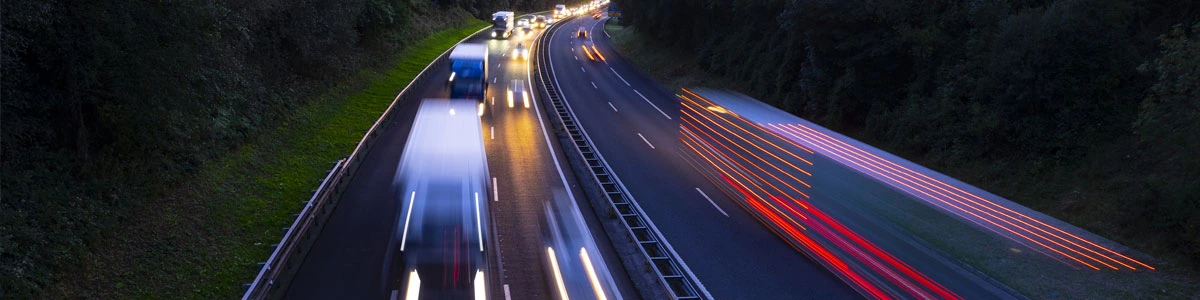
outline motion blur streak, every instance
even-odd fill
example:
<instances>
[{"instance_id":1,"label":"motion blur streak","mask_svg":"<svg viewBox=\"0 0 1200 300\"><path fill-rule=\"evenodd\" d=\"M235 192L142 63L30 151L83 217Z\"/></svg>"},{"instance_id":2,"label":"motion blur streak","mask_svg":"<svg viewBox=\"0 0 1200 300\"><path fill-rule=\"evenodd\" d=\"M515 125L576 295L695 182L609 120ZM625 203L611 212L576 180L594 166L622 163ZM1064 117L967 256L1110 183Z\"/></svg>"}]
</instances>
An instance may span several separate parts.
<instances>
[{"instance_id":1,"label":"motion blur streak","mask_svg":"<svg viewBox=\"0 0 1200 300\"><path fill-rule=\"evenodd\" d=\"M547 252L551 265L552 271L554 275L556 283L557 288L560 296L560 299L567 300L569 299L566 289L565 285L559 265L556 257L555 252L552 247L547 247Z\"/></svg>"},{"instance_id":2,"label":"motion blur streak","mask_svg":"<svg viewBox=\"0 0 1200 300\"><path fill-rule=\"evenodd\" d=\"M719 122L713 120L705 115L716 115L711 113L703 113L700 111L704 111L703 106L687 101L681 103L682 107L688 108L688 111L682 111L685 113L689 111L693 112L727 132L760 151L766 153L774 158L783 162L789 166L806 175L811 176L811 173L793 164L771 152L764 149L757 144L730 130ZM742 131L763 141L767 144L774 145L778 150L782 148L759 136L754 134L738 125L718 116L717 117L726 123L742 130ZM788 154L810 165L809 161L800 157L794 153L783 150ZM808 187L812 187L806 183L799 181Z\"/></svg>"},{"instance_id":3,"label":"motion blur streak","mask_svg":"<svg viewBox=\"0 0 1200 300\"><path fill-rule=\"evenodd\" d=\"M971 215L976 218L969 218L956 211L950 211L952 213L981 226L985 228L991 229L993 228L986 226L978 221L986 222L1002 230L1008 231L1014 235L1024 236L1006 227L1001 226L990 219L984 218L974 212L960 209L961 212ZM1098 271L1098 268L1083 261L1066 254L1054 248L1048 246L1038 241L1026 238L1026 239L1035 243L1047 249L1061 254L1065 257L1069 258ZM906 187L912 189L912 186L902 182L897 182L885 181L890 185L902 190ZM844 156L838 153L829 153L862 168L867 168L855 161L850 161ZM951 206L958 207L939 198L935 199ZM1019 241L994 230L991 230L1014 241ZM923 191L916 191L929 197L934 197ZM1039 248L1029 247L1032 249L1037 249ZM897 184L902 185L903 187L895 185ZM1026 243L1021 244L1028 246ZM824 148L819 148L823 150Z\"/></svg>"},{"instance_id":4,"label":"motion blur streak","mask_svg":"<svg viewBox=\"0 0 1200 300\"><path fill-rule=\"evenodd\" d=\"M745 124L749 124L754 131L747 130L746 128L734 122L727 119L720 114L714 114L710 113L706 115L712 115L720 120L724 123L729 124L747 134L756 138L764 143L773 147L811 166L812 162L794 153L755 133L756 132L771 132L755 123L749 122L739 118ZM684 106L693 105L701 109L712 111L704 108L706 105L697 102L688 97L680 95L680 97L686 101L681 102ZM744 141L762 151L774 156L775 154L763 149L756 144L740 136L737 136ZM789 165L807 175L811 176L810 173L789 163ZM705 119L717 123L703 114L702 114ZM726 128L721 127L732 134L736 134ZM775 158L782 160L780 157Z\"/></svg>"},{"instance_id":5,"label":"motion blur streak","mask_svg":"<svg viewBox=\"0 0 1200 300\"><path fill-rule=\"evenodd\" d=\"M980 211L975 209L976 212L980 212L987 216L992 217L997 220L1006 224L1014 226L1023 231L1030 233L1039 238L1043 238L1051 243L1081 255L1089 259L1099 262L1112 269L1118 269L1104 262L1082 253L1072 248L1069 248L1054 240L1047 238L1044 236L1028 229L1030 227L1022 227L1012 223L1009 216L1004 217L1009 217L1008 219L999 217L986 211ZM968 207L974 209L974 207L969 207L970 205L962 202L955 198L951 198L947 195L941 192L935 191L930 191L943 197L936 197L938 201L940 201L957 209L967 211L957 205L948 203L943 199L949 199L957 203L962 204ZM893 176L889 176L884 174L878 174L912 189L930 197L935 197L913 187L897 180L894 176L900 176L893 171L896 169L888 168L892 171L885 170L883 171ZM1063 253L1063 255L1079 262L1093 269L1099 269L1092 265L1076 259L1072 256ZM1005 228L1005 230L1013 233L1027 239L1031 239L1025 235ZM795 129L791 129L793 133L806 134L805 132L795 131ZM990 212L997 212L993 209L987 208ZM1042 232L1049 233L1036 227L1035 228ZM988 223L1001 226L993 222L988 221ZM1020 223L1028 226L1030 224L1023 222ZM840 151L839 153L845 154L848 152ZM851 162L856 165L863 166L855 162ZM914 183L910 180L906 180L905 182ZM1042 242L1037 244L1045 246ZM922 183L928 184L928 182L922 181ZM830 144L821 143L827 146ZM979 217L973 213L972 213L973 216ZM946 190L938 188L944 192ZM1079 246L1069 241L1068 241L1074 245ZM849 154L854 156L854 153ZM858 157L862 158L859 154ZM843 156L839 155L837 156L841 157ZM908 178L912 178L910 175ZM1052 247L1051 250L1055 250ZM1061 253L1063 252L1055 251Z\"/></svg>"},{"instance_id":6,"label":"motion blur streak","mask_svg":"<svg viewBox=\"0 0 1200 300\"><path fill-rule=\"evenodd\" d=\"M746 124L750 124L761 132L765 132L778 139L784 141L789 144L810 154L815 154L815 152L808 147L801 145L790 139L785 138L770 130L767 130L757 123L747 120L736 114L729 114ZM708 105L710 109L722 113L730 113L726 109L699 95L685 88L680 89L698 100L691 100L694 101L702 101ZM682 98L685 97L682 95L676 95ZM810 161L809 165L813 165Z\"/></svg>"},{"instance_id":7,"label":"motion blur streak","mask_svg":"<svg viewBox=\"0 0 1200 300\"><path fill-rule=\"evenodd\" d=\"M799 251L821 263L865 296L880 299L911 297L919 299L962 299L958 295L874 244L806 201L810 197L795 184L811 187L791 174L804 171L783 157L793 157L809 162L788 149L806 149L781 146L787 139L777 134L769 134L766 127L737 118L727 118L721 115L737 116L732 112L710 103L706 104L685 95L677 95L683 100L681 104L680 141L685 155L690 155L700 171L725 186L733 199L765 225ZM777 167L779 161L789 165L790 169ZM741 131L735 131L728 127L737 127Z\"/></svg>"},{"instance_id":8,"label":"motion blur streak","mask_svg":"<svg viewBox=\"0 0 1200 300\"><path fill-rule=\"evenodd\" d=\"M580 248L580 253L579 253L581 260L584 264L589 280L592 286L596 296L598 300L607 300L607 299L598 278L595 270L588 254L585 248Z\"/></svg>"},{"instance_id":9,"label":"motion blur streak","mask_svg":"<svg viewBox=\"0 0 1200 300\"><path fill-rule=\"evenodd\" d=\"M1094 270L1099 270L1098 264L1113 270L1121 270L1114 263L1130 270L1137 270L1133 263L1154 271L1151 266L1046 223L926 175L890 161L801 124L766 124L766 126L838 158L844 163L853 164L870 176L904 191L939 208L1015 241L1019 239L1040 246L1035 248L1022 241L1017 242L1062 262L1067 262L1040 250L1048 250ZM994 228L1009 232L1012 236L998 233ZM973 217L966 217L963 212ZM988 226L978 221L993 225ZM939 205L934 200L945 205Z\"/></svg>"}]
</instances>

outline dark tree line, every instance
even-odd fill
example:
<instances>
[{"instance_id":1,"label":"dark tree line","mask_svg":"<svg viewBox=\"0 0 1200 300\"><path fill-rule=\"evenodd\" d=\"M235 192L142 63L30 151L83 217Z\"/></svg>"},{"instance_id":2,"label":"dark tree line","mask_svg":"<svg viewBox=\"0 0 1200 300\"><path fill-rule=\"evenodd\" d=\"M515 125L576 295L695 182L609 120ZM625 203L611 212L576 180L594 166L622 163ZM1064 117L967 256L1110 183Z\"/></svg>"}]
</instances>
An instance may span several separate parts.
<instances>
[{"instance_id":1,"label":"dark tree line","mask_svg":"<svg viewBox=\"0 0 1200 300\"><path fill-rule=\"evenodd\" d=\"M55 281L55 274L78 262L98 239L117 222L131 218L130 212L202 167L206 161L229 152L318 93L360 68L382 65L411 41L470 16L484 18L497 9L546 10L553 5L544 0L294 0L174 0L170 1L72 0L16 0L3 2L0 110L0 244L0 297L24 298Z\"/></svg>"},{"instance_id":2,"label":"dark tree line","mask_svg":"<svg viewBox=\"0 0 1200 300\"><path fill-rule=\"evenodd\" d=\"M1118 205L1132 209L1112 220L1137 232L1167 235L1164 247L1186 259L1200 257L1200 97L1197 93L1200 53L1200 1L1086 0L987 0L981 1L867 0L657 1L615 0L626 19L645 39L694 51L695 56L681 59L736 82L746 93L803 117L843 131L854 132L885 143L893 150L946 163L981 161L1048 169L1079 163L1080 159L1113 143L1129 140L1136 142L1135 159L1114 163L1147 176L1129 184L1145 191Z\"/></svg>"}]
</instances>

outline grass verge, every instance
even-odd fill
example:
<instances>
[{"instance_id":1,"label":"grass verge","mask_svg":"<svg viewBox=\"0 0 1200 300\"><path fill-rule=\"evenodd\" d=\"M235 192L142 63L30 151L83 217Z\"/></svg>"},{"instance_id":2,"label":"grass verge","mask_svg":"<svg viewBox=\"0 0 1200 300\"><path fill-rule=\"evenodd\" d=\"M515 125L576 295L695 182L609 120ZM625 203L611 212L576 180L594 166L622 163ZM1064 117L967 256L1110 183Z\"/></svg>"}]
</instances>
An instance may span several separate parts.
<instances>
[{"instance_id":1,"label":"grass verge","mask_svg":"<svg viewBox=\"0 0 1200 300\"><path fill-rule=\"evenodd\" d=\"M871 208L867 212L880 216L950 256L1032 298L1131 299L1191 299L1200 294L1200 283L1194 270L1167 262L1155 263L1159 271L1145 272L1078 271L1035 252L1022 252L1003 239L969 226L957 219L923 205L877 199L844 199L852 205ZM1145 240L1113 238L1115 232L1107 228L1111 214L1120 212L1106 207L1120 202L1120 196L1090 193L1096 213L1085 212L1081 209L1071 212L1052 207L1060 199L1081 198L1060 195L1070 186L1083 184L1075 181L1087 178L1093 187L1128 176L1113 169L1110 162L1120 158L1099 154L1084 160L1090 162L1075 166L1066 166L1054 172L1013 176L1006 172L1025 169L1017 166L998 167L988 163L973 165L948 166L930 158L898 153L908 159L1000 195L1005 195L1038 210L1137 249L1148 249ZM747 84L708 73L687 58L695 57L694 53L656 44L639 36L634 29L610 23L605 25L613 43L626 59L670 90L698 86L744 90ZM865 138L851 131L848 135L887 150L887 143ZM1105 152L1109 147L1097 147L1097 152ZM1000 172L1006 176L994 176ZM1082 173L1094 175L1078 176Z\"/></svg>"},{"instance_id":2,"label":"grass verge","mask_svg":"<svg viewBox=\"0 0 1200 300\"><path fill-rule=\"evenodd\" d=\"M410 45L384 70L363 71L298 108L294 115L223 158L211 162L192 179L139 209L133 222L120 225L108 238L93 248L92 254L78 271L60 276L57 284L46 292L43 298L164 299L223 299L240 297L243 283L251 281L258 271L255 263L267 260L271 246L282 237L282 228L289 225L333 162L348 155L363 135L402 89L431 61L462 38L487 25L484 21L469 19L454 28L438 31Z\"/></svg>"}]
</instances>

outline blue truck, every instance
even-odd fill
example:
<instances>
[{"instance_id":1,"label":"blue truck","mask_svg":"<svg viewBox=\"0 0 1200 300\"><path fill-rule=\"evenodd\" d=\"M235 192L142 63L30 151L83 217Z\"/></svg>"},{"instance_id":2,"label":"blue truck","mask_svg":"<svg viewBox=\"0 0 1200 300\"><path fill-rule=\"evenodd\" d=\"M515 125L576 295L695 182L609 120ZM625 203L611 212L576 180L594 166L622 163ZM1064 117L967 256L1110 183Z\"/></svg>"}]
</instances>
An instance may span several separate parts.
<instances>
[{"instance_id":1,"label":"blue truck","mask_svg":"<svg viewBox=\"0 0 1200 300\"><path fill-rule=\"evenodd\" d=\"M451 69L451 73L448 83L451 91L450 98L457 99L473 99L482 101L488 84L486 80L488 76L488 47L484 44L463 43L456 46L449 56Z\"/></svg>"}]
</instances>

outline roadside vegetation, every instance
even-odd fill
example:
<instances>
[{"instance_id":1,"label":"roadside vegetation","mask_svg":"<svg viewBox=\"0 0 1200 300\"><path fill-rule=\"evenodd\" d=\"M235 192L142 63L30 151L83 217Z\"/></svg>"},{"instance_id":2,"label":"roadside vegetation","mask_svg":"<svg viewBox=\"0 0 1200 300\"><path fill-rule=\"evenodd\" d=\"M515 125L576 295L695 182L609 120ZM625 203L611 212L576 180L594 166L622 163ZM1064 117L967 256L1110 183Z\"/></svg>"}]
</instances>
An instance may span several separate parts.
<instances>
[{"instance_id":1,"label":"roadside vegetation","mask_svg":"<svg viewBox=\"0 0 1200 300\"><path fill-rule=\"evenodd\" d=\"M273 1L118 1L17 0L3 3L0 96L0 299L68 298L174 298L215 299L236 297L257 271L256 262L264 261L295 213L334 162L346 155L401 88L440 52L488 23L476 20L500 9L548 9L535 1L378 1L374 0L277 2Z\"/></svg>"},{"instance_id":2,"label":"roadside vegetation","mask_svg":"<svg viewBox=\"0 0 1200 300\"><path fill-rule=\"evenodd\" d=\"M879 1L755 1L699 3L691 1L616 1L626 18L608 28L623 55L670 88L704 86L733 89L1068 222L1155 257L1171 291L1130 290L1129 297L1185 297L1200 279L1200 186L1200 22L1200 5L1190 2L1110 0L1082 1L1074 0L939 2L897 0ZM1098 276L1100 284L1113 283Z\"/></svg>"}]
</instances>

